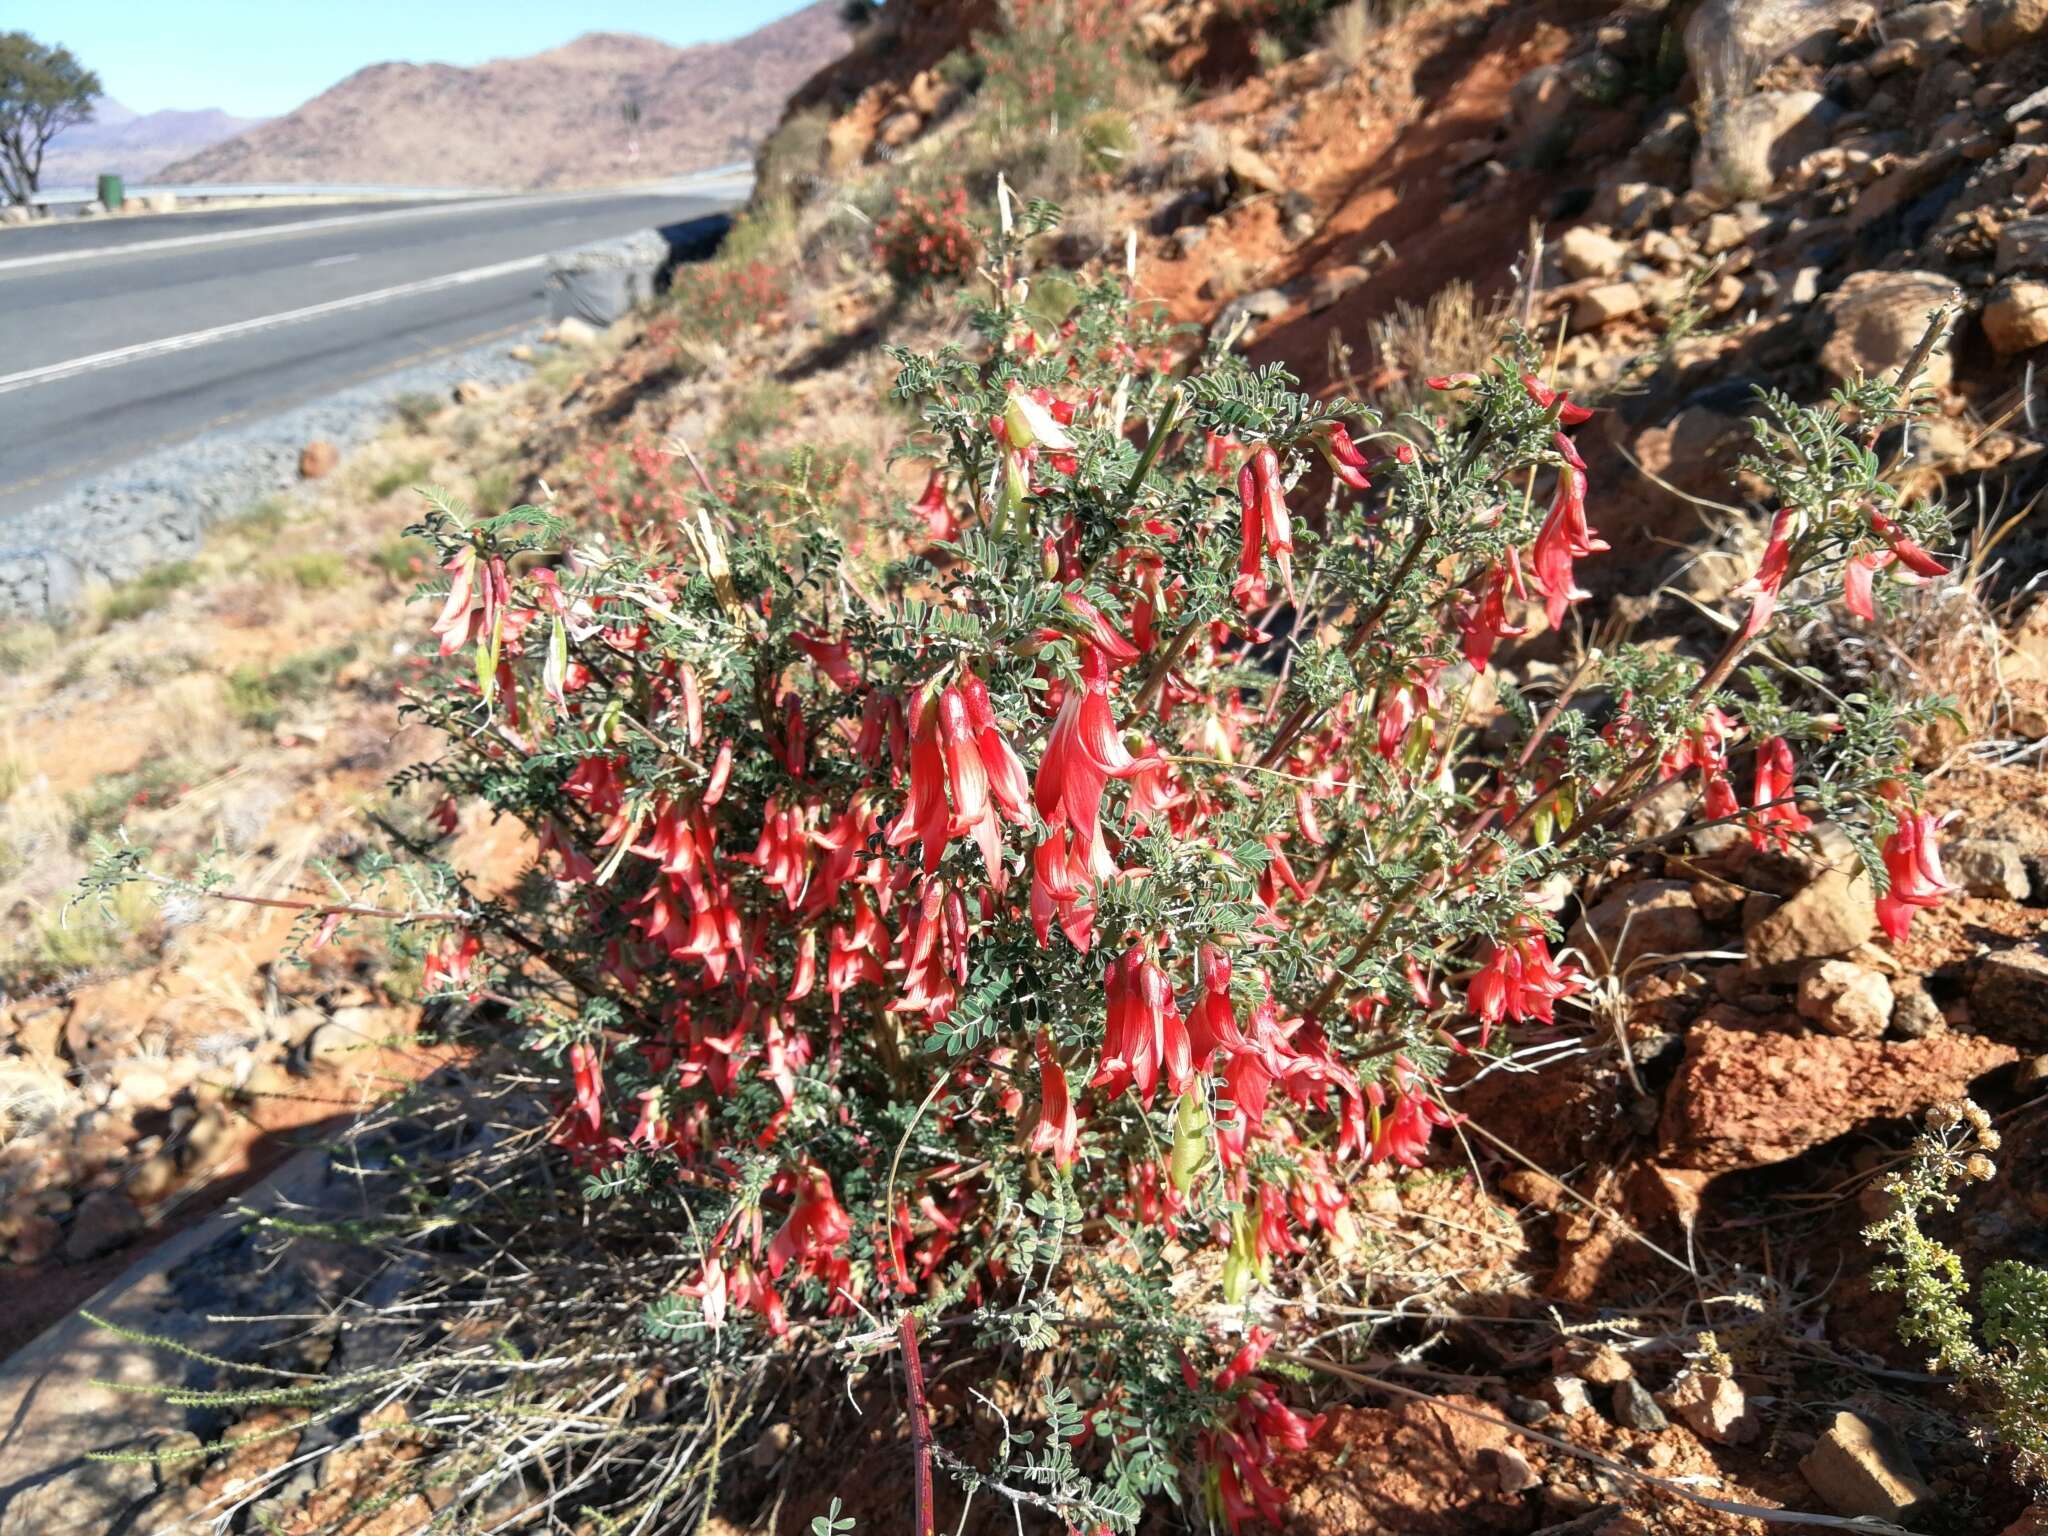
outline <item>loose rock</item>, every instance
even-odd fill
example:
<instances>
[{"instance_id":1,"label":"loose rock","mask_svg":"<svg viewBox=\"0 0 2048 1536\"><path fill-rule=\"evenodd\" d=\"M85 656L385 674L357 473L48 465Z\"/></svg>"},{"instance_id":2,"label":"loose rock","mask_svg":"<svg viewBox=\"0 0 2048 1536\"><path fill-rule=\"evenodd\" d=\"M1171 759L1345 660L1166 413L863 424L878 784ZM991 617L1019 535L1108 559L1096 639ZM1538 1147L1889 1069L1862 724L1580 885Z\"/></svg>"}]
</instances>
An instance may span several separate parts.
<instances>
[{"instance_id":1,"label":"loose rock","mask_svg":"<svg viewBox=\"0 0 2048 1536\"><path fill-rule=\"evenodd\" d=\"M1645 307L1641 289L1632 283L1618 282L1598 285L1579 296L1572 313L1572 327L1576 332L1597 329L1615 320L1640 312Z\"/></svg>"},{"instance_id":2,"label":"loose rock","mask_svg":"<svg viewBox=\"0 0 2048 1536\"><path fill-rule=\"evenodd\" d=\"M1737 1445L1756 1439L1762 1427L1739 1384L1728 1376L1691 1372L1678 1379L1664 1396L1664 1405L1699 1436L1715 1443Z\"/></svg>"},{"instance_id":3,"label":"loose rock","mask_svg":"<svg viewBox=\"0 0 2048 1536\"><path fill-rule=\"evenodd\" d=\"M1775 909L1748 924L1744 943L1751 969L1767 970L1840 955L1869 940L1876 929L1875 898L1868 880L1861 875L1829 868Z\"/></svg>"},{"instance_id":4,"label":"loose rock","mask_svg":"<svg viewBox=\"0 0 2048 1536\"><path fill-rule=\"evenodd\" d=\"M1914 353L1935 310L1956 304L1961 294L1947 277L1929 272L1860 271L1847 276L1822 307L1831 328L1819 360L1838 380L1894 375ZM1917 382L1935 390L1946 389L1954 373L1946 336L1927 356Z\"/></svg>"},{"instance_id":5,"label":"loose rock","mask_svg":"<svg viewBox=\"0 0 2048 1536\"><path fill-rule=\"evenodd\" d=\"M1560 236L1557 248L1559 264L1570 278L1611 277L1620 272L1628 256L1628 247L1601 229L1577 224Z\"/></svg>"},{"instance_id":6,"label":"loose rock","mask_svg":"<svg viewBox=\"0 0 2048 1536\"><path fill-rule=\"evenodd\" d=\"M2048 342L2048 281L2010 281L2000 285L1986 300L1982 314L1983 331L1995 351L2002 357L2029 351Z\"/></svg>"},{"instance_id":7,"label":"loose rock","mask_svg":"<svg viewBox=\"0 0 2048 1536\"><path fill-rule=\"evenodd\" d=\"M1809 965L1800 975L1797 1006L1799 1014L1838 1036L1875 1039L1883 1036L1894 1009L1893 991L1885 977L1846 960L1824 960Z\"/></svg>"},{"instance_id":8,"label":"loose rock","mask_svg":"<svg viewBox=\"0 0 2048 1536\"><path fill-rule=\"evenodd\" d=\"M1597 970L1620 969L1645 956L1678 954L1706 948L1707 933L1688 882L1672 880L1638 881L1607 896L1572 928L1568 942L1583 953Z\"/></svg>"},{"instance_id":9,"label":"loose rock","mask_svg":"<svg viewBox=\"0 0 2048 1536\"><path fill-rule=\"evenodd\" d=\"M1668 1419L1649 1392L1632 1377L1628 1377L1614 1384L1612 1400L1616 1421L1625 1427L1648 1433L1656 1433L1668 1427Z\"/></svg>"},{"instance_id":10,"label":"loose rock","mask_svg":"<svg viewBox=\"0 0 2048 1536\"><path fill-rule=\"evenodd\" d=\"M1932 1502L1934 1493L1921 1479L1909 1455L1886 1426L1844 1409L1799 1464L1801 1475L1831 1508L1841 1514L1899 1521L1908 1518Z\"/></svg>"},{"instance_id":11,"label":"loose rock","mask_svg":"<svg viewBox=\"0 0 2048 1536\"><path fill-rule=\"evenodd\" d=\"M1975 896L2025 901L2031 893L2032 884L2026 864L2026 850L2017 844L2000 840L1971 838L1948 844L1941 849L1941 860L1945 872Z\"/></svg>"},{"instance_id":12,"label":"loose rock","mask_svg":"<svg viewBox=\"0 0 2048 1536\"><path fill-rule=\"evenodd\" d=\"M322 478L331 473L338 465L340 456L338 448L330 441L318 440L306 445L299 454L298 473L301 479L309 480Z\"/></svg>"},{"instance_id":13,"label":"loose rock","mask_svg":"<svg viewBox=\"0 0 2048 1536\"><path fill-rule=\"evenodd\" d=\"M1666 1097L1660 1128L1660 1159L1676 1167L1715 1171L1764 1166L1787 1160L1876 1118L1917 1116L1936 1103L1967 1093L1973 1080L2020 1057L2012 1046L1974 1036L1950 1035L1911 1041L1877 1041L1803 1032L1759 1022L1725 1005L1716 1005L1687 1033L1684 1057Z\"/></svg>"},{"instance_id":14,"label":"loose rock","mask_svg":"<svg viewBox=\"0 0 2048 1536\"><path fill-rule=\"evenodd\" d=\"M1993 951L1982 956L1970 968L1968 998L1973 1025L1999 1038L2035 1047L2048 1042L2048 954L2038 947L2022 946Z\"/></svg>"},{"instance_id":15,"label":"loose rock","mask_svg":"<svg viewBox=\"0 0 2048 1536\"><path fill-rule=\"evenodd\" d=\"M64 1256L69 1263L82 1263L122 1247L144 1227L143 1219L134 1201L126 1194L110 1190L101 1190L87 1196L73 1217L64 1242Z\"/></svg>"}]
</instances>

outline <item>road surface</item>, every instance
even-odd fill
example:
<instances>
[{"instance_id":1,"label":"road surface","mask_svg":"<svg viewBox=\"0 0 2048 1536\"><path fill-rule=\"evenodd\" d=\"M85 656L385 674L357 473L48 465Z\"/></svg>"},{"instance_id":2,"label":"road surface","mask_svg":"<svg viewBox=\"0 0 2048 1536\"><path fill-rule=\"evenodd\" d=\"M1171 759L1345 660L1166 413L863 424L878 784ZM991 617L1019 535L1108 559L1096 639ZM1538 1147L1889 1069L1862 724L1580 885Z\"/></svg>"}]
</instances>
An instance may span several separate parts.
<instances>
[{"instance_id":1,"label":"road surface","mask_svg":"<svg viewBox=\"0 0 2048 1536\"><path fill-rule=\"evenodd\" d=\"M81 479L213 427L264 416L437 353L480 344L534 324L544 316L543 264L549 252L728 210L744 196L730 180L684 191L639 189L513 197L438 204L360 204L249 208L122 220L79 220L0 231L0 521L40 505Z\"/></svg>"}]
</instances>

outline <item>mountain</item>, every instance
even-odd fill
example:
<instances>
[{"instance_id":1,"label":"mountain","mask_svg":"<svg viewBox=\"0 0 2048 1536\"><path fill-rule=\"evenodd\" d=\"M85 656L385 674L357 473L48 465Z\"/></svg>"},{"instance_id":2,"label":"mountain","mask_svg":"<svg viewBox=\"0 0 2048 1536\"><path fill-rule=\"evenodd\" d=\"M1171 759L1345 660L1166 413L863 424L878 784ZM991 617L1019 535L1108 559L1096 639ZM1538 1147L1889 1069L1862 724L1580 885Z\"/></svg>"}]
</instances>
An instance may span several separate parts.
<instances>
[{"instance_id":1,"label":"mountain","mask_svg":"<svg viewBox=\"0 0 2048 1536\"><path fill-rule=\"evenodd\" d=\"M53 138L47 150L41 179L45 189L89 184L100 172L119 172L132 182L166 179L159 174L165 166L260 125L266 120L237 117L216 109L168 110L139 115L111 97L96 98L94 120L66 129Z\"/></svg>"},{"instance_id":2,"label":"mountain","mask_svg":"<svg viewBox=\"0 0 2048 1536\"><path fill-rule=\"evenodd\" d=\"M823 0L733 41L678 49L652 39L622 33L591 33L543 53L465 68L442 64L384 63L363 68L293 112L169 166L163 179L185 182L325 182L528 188L655 177L749 158L757 141L776 124L788 94L850 43L835 0Z\"/></svg>"}]
</instances>

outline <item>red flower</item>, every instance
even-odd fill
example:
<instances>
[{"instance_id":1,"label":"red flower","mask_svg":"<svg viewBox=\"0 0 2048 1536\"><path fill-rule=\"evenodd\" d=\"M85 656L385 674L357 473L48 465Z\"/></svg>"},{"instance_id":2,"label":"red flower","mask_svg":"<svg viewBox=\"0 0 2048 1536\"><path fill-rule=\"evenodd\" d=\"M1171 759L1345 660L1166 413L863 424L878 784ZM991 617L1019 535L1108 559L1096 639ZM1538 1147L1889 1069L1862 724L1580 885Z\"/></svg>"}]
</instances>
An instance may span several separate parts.
<instances>
[{"instance_id":1,"label":"red flower","mask_svg":"<svg viewBox=\"0 0 2048 1536\"><path fill-rule=\"evenodd\" d=\"M1027 1144L1030 1151L1051 1153L1056 1167L1070 1168L1078 1158L1079 1124L1065 1073L1053 1054L1048 1033L1040 1031L1035 1048L1040 1074L1040 1106L1038 1119Z\"/></svg>"},{"instance_id":2,"label":"red flower","mask_svg":"<svg viewBox=\"0 0 2048 1536\"><path fill-rule=\"evenodd\" d=\"M1371 487L1366 471L1369 463L1352 442L1347 429L1341 421L1329 418L1311 431L1311 438L1333 474L1340 482L1354 490L1363 491Z\"/></svg>"},{"instance_id":3,"label":"red flower","mask_svg":"<svg viewBox=\"0 0 2048 1536\"><path fill-rule=\"evenodd\" d=\"M1573 404L1562 392L1545 386L1532 374L1523 374L1521 380L1526 393L1540 407L1547 410L1557 406L1557 420L1562 427L1579 425L1590 419L1595 413L1594 409Z\"/></svg>"},{"instance_id":4,"label":"red flower","mask_svg":"<svg viewBox=\"0 0 2048 1536\"><path fill-rule=\"evenodd\" d=\"M1492 1031L1505 1017L1521 1023L1533 1018L1545 1024L1554 1023L1554 1003L1583 990L1583 977L1576 969L1560 966L1551 955L1544 933L1530 921L1518 920L1505 942L1493 945L1481 970L1467 987L1467 1004L1482 1023L1481 1048L1486 1045Z\"/></svg>"},{"instance_id":5,"label":"red flower","mask_svg":"<svg viewBox=\"0 0 2048 1536\"><path fill-rule=\"evenodd\" d=\"M481 941L478 935L461 929L448 934L425 958L422 975L422 992L429 996L463 990L471 979L474 962L481 953ZM470 997L473 1002L477 994L471 993Z\"/></svg>"},{"instance_id":6,"label":"red flower","mask_svg":"<svg viewBox=\"0 0 2048 1536\"><path fill-rule=\"evenodd\" d=\"M1771 737L1758 746L1749 830L1752 843L1759 850L1775 847L1780 851L1789 850L1792 835L1807 830L1812 824L1792 800L1797 767L1789 744L1782 737Z\"/></svg>"},{"instance_id":7,"label":"red flower","mask_svg":"<svg viewBox=\"0 0 2048 1536\"><path fill-rule=\"evenodd\" d=\"M1106 978L1108 1009L1103 1056L1091 1083L1113 1098L1135 1085L1140 1101L1150 1106L1162 1070L1170 1091L1178 1095L1192 1074L1191 1046L1186 1026L1174 1003L1170 984L1142 940L1109 967Z\"/></svg>"},{"instance_id":8,"label":"red flower","mask_svg":"<svg viewBox=\"0 0 2048 1536\"><path fill-rule=\"evenodd\" d=\"M1519 564L1510 550L1510 563L1496 564L1483 579L1479 600L1467 613L1461 625L1461 645L1464 656L1475 671L1484 671L1500 638L1522 636L1526 628L1509 624L1506 616L1505 601L1511 567L1518 595L1521 591Z\"/></svg>"},{"instance_id":9,"label":"red flower","mask_svg":"<svg viewBox=\"0 0 2048 1536\"><path fill-rule=\"evenodd\" d=\"M1082 678L1079 687L1069 687L1052 726L1033 787L1035 807L1050 828L1070 827L1077 845L1075 850L1093 869L1108 861L1099 821L1101 800L1110 777L1129 778L1151 761L1133 759L1118 735L1108 697L1108 670L1101 651L1087 642L1080 643Z\"/></svg>"},{"instance_id":10,"label":"red flower","mask_svg":"<svg viewBox=\"0 0 2048 1536\"><path fill-rule=\"evenodd\" d=\"M910 795L903 812L887 836L889 847L900 847L917 840L922 846L924 871L936 872L950 838L966 832L979 845L991 883L999 893L1007 885L996 806L999 800L1012 819L1023 820L1021 797L1022 767L997 731L982 688L976 710L961 687L948 687L932 699L914 699L910 755ZM1001 795L993 795L984 742L997 748ZM977 712L986 723L977 725Z\"/></svg>"},{"instance_id":11,"label":"red flower","mask_svg":"<svg viewBox=\"0 0 2048 1536\"><path fill-rule=\"evenodd\" d=\"M1260 445L1240 471L1241 535L1240 573L1233 585L1233 594L1246 608L1263 607L1269 598L1263 575L1263 556L1273 556L1281 573L1283 588L1292 596L1291 555L1294 547L1278 457L1269 445Z\"/></svg>"},{"instance_id":12,"label":"red flower","mask_svg":"<svg viewBox=\"0 0 2048 1536\"><path fill-rule=\"evenodd\" d=\"M943 471L935 469L930 475L925 490L912 509L923 517L927 537L934 543L953 540L959 535L958 522L947 501Z\"/></svg>"},{"instance_id":13,"label":"red flower","mask_svg":"<svg viewBox=\"0 0 2048 1536\"><path fill-rule=\"evenodd\" d=\"M798 1196L786 1223L768 1247L767 1263L770 1275L778 1280L793 1260L816 1272L821 1260L827 1260L851 1235L851 1222L838 1201L828 1173L814 1165L798 1176Z\"/></svg>"},{"instance_id":14,"label":"red flower","mask_svg":"<svg viewBox=\"0 0 2048 1536\"><path fill-rule=\"evenodd\" d=\"M1933 907L1959 887L1946 879L1935 838L1940 824L1932 812L1915 812L1902 809L1898 813L1896 830L1884 845L1883 856L1889 877L1888 891L1876 902L1878 918L1886 934L1896 942L1906 939L1914 911Z\"/></svg>"},{"instance_id":15,"label":"red flower","mask_svg":"<svg viewBox=\"0 0 2048 1536\"><path fill-rule=\"evenodd\" d=\"M1733 589L1731 595L1752 597L1752 605L1741 631L1742 639L1752 639L1765 627L1774 611L1780 589L1788 573L1791 540L1796 512L1791 508L1783 508L1774 515L1766 548L1757 572L1750 578Z\"/></svg>"},{"instance_id":16,"label":"red flower","mask_svg":"<svg viewBox=\"0 0 2048 1536\"><path fill-rule=\"evenodd\" d=\"M1380 1110L1368 1160L1375 1162L1391 1159L1405 1168L1420 1167L1426 1156L1431 1129L1456 1123L1454 1118L1422 1090L1419 1079L1404 1058L1397 1058L1393 1077L1396 1095L1391 1111ZM1376 1083L1370 1091L1383 1097Z\"/></svg>"},{"instance_id":17,"label":"red flower","mask_svg":"<svg viewBox=\"0 0 2048 1536\"><path fill-rule=\"evenodd\" d=\"M1568 605L1589 595L1575 585L1574 560L1610 548L1587 525L1585 500L1587 485L1584 463L1568 438L1559 432L1554 439L1564 457L1551 510L1532 547L1531 565L1536 586L1545 594L1547 619L1552 629L1560 627Z\"/></svg>"}]
</instances>

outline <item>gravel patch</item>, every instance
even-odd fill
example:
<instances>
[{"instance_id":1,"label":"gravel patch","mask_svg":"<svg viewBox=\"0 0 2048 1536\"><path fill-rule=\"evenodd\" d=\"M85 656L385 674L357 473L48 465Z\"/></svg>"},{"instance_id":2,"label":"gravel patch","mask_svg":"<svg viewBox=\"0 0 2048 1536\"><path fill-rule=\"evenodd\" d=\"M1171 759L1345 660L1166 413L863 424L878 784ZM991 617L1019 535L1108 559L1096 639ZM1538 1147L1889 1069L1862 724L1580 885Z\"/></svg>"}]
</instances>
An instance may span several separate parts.
<instances>
[{"instance_id":1,"label":"gravel patch","mask_svg":"<svg viewBox=\"0 0 2048 1536\"><path fill-rule=\"evenodd\" d=\"M306 443L326 439L346 454L378 434L390 422L394 401L412 392L447 396L463 379L501 386L528 375L533 364L509 356L514 346L536 346L545 324L538 322L528 331L402 369L277 414L165 447L71 488L51 501L0 520L0 617L59 617L75 609L89 586L123 581L194 552L211 524L298 485L298 456Z\"/></svg>"}]
</instances>

